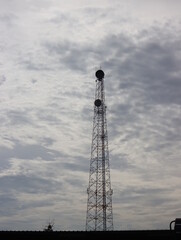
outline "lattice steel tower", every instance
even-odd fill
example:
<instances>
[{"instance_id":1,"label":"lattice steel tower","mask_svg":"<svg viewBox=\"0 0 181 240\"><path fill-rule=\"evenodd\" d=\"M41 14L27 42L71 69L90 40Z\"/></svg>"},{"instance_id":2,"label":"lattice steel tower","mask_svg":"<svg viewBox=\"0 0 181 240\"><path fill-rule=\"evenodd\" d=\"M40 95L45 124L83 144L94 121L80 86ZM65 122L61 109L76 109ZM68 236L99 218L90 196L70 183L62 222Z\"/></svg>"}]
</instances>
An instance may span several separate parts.
<instances>
[{"instance_id":1,"label":"lattice steel tower","mask_svg":"<svg viewBox=\"0 0 181 240\"><path fill-rule=\"evenodd\" d=\"M94 106L93 129L92 138L91 155L90 164L89 185L87 191L88 195L87 206L86 227L86 231L109 231L113 230L113 224L112 201L112 196L113 192L111 188L109 159L108 142L107 124L106 115L105 95L104 88L104 72L101 70L97 70L95 74L97 79L96 82L96 86Z\"/></svg>"}]
</instances>

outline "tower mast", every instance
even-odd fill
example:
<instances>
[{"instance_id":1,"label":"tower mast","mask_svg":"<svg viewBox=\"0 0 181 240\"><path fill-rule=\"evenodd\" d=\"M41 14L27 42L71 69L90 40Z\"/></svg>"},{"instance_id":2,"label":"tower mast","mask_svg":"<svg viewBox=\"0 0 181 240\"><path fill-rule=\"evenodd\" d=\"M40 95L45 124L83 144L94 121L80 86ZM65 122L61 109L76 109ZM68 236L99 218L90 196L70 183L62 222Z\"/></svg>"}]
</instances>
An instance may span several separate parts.
<instances>
[{"instance_id":1,"label":"tower mast","mask_svg":"<svg viewBox=\"0 0 181 240\"><path fill-rule=\"evenodd\" d=\"M107 126L106 113L105 97L104 86L104 72L101 70L97 70L95 74L97 79L96 82L96 86L94 106L93 129L92 135L91 156L90 162L89 185L87 191L88 195L87 206L86 227L86 231L109 231L113 230L113 224L112 201L112 194L113 192L111 188L109 159Z\"/></svg>"}]
</instances>

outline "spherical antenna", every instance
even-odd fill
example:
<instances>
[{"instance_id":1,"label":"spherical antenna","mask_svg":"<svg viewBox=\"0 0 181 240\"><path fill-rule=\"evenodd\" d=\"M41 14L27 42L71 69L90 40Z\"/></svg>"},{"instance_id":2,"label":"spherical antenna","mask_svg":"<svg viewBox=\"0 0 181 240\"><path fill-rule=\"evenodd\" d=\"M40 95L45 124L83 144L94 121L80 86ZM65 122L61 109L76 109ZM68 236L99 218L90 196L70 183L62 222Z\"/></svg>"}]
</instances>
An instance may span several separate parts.
<instances>
[{"instance_id":1,"label":"spherical antenna","mask_svg":"<svg viewBox=\"0 0 181 240\"><path fill-rule=\"evenodd\" d=\"M97 70L95 74L97 78L100 82L104 77L104 72L102 70L98 70L98 72Z\"/></svg>"},{"instance_id":2,"label":"spherical antenna","mask_svg":"<svg viewBox=\"0 0 181 240\"><path fill-rule=\"evenodd\" d=\"M100 99L96 99L94 103L96 107L100 107L102 102L101 101Z\"/></svg>"}]
</instances>

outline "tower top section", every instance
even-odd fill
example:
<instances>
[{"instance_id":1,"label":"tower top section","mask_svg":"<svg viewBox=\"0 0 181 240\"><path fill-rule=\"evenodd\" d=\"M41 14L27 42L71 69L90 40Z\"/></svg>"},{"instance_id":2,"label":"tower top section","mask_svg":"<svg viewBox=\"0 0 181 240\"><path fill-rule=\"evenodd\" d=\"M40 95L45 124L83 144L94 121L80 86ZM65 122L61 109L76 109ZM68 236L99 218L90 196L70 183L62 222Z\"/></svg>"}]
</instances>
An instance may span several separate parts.
<instances>
[{"instance_id":1,"label":"tower top section","mask_svg":"<svg viewBox=\"0 0 181 240\"><path fill-rule=\"evenodd\" d=\"M105 74L104 73L102 70L97 70L99 71L96 71L95 75L100 82L104 77Z\"/></svg>"}]
</instances>

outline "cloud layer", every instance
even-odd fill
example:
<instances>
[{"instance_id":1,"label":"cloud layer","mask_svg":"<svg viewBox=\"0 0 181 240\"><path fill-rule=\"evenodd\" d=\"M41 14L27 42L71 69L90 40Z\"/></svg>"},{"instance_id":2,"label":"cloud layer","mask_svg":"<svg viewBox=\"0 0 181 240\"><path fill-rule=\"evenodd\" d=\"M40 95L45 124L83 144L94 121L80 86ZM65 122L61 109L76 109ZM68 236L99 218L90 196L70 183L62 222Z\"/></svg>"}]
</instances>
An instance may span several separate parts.
<instances>
[{"instance_id":1,"label":"cloud layer","mask_svg":"<svg viewBox=\"0 0 181 240\"><path fill-rule=\"evenodd\" d=\"M100 66L105 72L105 83L112 187L114 192L113 197L114 229L168 229L170 221L181 215L179 200L181 196L180 180L181 131L180 127L181 111L181 53L179 24L181 19L178 13L181 1L175 1L175 5L170 1L154 1L148 4L141 0L136 1L139 7L135 6L135 1L113 1L113 4L108 1L77 1L77 7L71 0L64 3L57 1L15 1L0 4L0 48L1 52L0 63L0 132L0 211L1 215L0 224L2 230L42 230L49 220L54 220L56 230L85 230L85 223L87 198L86 191L88 183L95 81L95 72Z\"/></svg>"}]
</instances>

